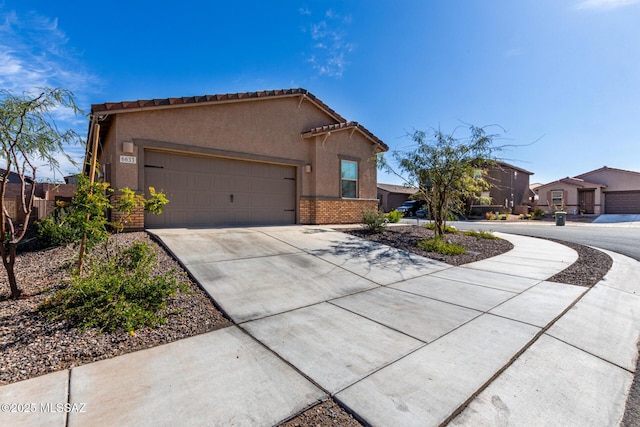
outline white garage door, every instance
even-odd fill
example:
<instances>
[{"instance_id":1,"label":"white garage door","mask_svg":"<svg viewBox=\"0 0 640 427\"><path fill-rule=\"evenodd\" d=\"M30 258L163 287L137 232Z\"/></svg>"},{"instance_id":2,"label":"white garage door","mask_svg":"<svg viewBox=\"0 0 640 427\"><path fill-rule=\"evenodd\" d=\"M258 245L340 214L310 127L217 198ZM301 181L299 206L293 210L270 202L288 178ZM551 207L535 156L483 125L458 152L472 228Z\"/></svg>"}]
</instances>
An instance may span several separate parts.
<instances>
[{"instance_id":1,"label":"white garage door","mask_svg":"<svg viewBox=\"0 0 640 427\"><path fill-rule=\"evenodd\" d=\"M145 185L164 191L170 201L162 215L145 214L145 227L165 227L294 224L296 219L296 196L295 167L208 157L201 157L146 150L145 155Z\"/></svg>"}]
</instances>

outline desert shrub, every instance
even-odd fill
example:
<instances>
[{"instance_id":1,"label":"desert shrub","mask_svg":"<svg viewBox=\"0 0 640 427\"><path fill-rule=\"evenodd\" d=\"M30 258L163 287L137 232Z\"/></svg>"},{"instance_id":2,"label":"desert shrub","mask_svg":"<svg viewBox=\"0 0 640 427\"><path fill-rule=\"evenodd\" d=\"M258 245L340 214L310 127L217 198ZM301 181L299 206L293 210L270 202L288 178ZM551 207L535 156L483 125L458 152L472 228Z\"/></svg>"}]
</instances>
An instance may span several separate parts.
<instances>
[{"instance_id":1,"label":"desert shrub","mask_svg":"<svg viewBox=\"0 0 640 427\"><path fill-rule=\"evenodd\" d=\"M444 231L448 234L456 234L459 232L458 231L454 226L446 225ZM435 230L435 223L431 222L427 224L424 227L430 230Z\"/></svg>"},{"instance_id":2,"label":"desert shrub","mask_svg":"<svg viewBox=\"0 0 640 427\"><path fill-rule=\"evenodd\" d=\"M362 214L362 225L364 229L375 232L381 232L385 229L389 222L384 213L380 210L365 210Z\"/></svg>"},{"instance_id":3,"label":"desert shrub","mask_svg":"<svg viewBox=\"0 0 640 427\"><path fill-rule=\"evenodd\" d=\"M396 210L393 210L386 215L386 219L387 218L389 223L398 223L403 216L404 215L400 212Z\"/></svg>"},{"instance_id":4,"label":"desert shrub","mask_svg":"<svg viewBox=\"0 0 640 427\"><path fill-rule=\"evenodd\" d=\"M486 212L485 214L485 218L488 220L495 220L496 218L496 216L494 212Z\"/></svg>"},{"instance_id":5,"label":"desert shrub","mask_svg":"<svg viewBox=\"0 0 640 427\"><path fill-rule=\"evenodd\" d=\"M441 254L446 255L456 255L465 254L466 250L462 246L455 244L449 242L441 237L437 236L432 238L422 240L417 243L419 247L427 252L432 252Z\"/></svg>"},{"instance_id":6,"label":"desert shrub","mask_svg":"<svg viewBox=\"0 0 640 427\"><path fill-rule=\"evenodd\" d=\"M82 330L92 327L109 332L123 329L131 333L144 326L152 327L166 322L160 311L166 306L167 299L179 290L186 291L186 285L178 283L175 271L164 273L153 273L158 261L150 245L138 242L127 248L119 248L110 257L103 253L98 256L92 256L85 274L77 274L72 278L70 286L57 292L40 306L41 311L48 314L53 320L66 319Z\"/></svg>"},{"instance_id":7,"label":"desert shrub","mask_svg":"<svg viewBox=\"0 0 640 427\"><path fill-rule=\"evenodd\" d=\"M532 219L537 220L538 220L545 216L545 212L542 209L538 208L534 210L534 211L532 214Z\"/></svg>"},{"instance_id":8,"label":"desert shrub","mask_svg":"<svg viewBox=\"0 0 640 427\"><path fill-rule=\"evenodd\" d=\"M471 231L466 231L463 233L465 236L469 236L477 238L493 240L500 240L499 238L490 232L486 231L482 231L470 230Z\"/></svg>"},{"instance_id":9,"label":"desert shrub","mask_svg":"<svg viewBox=\"0 0 640 427\"><path fill-rule=\"evenodd\" d=\"M57 202L56 207L51 216L40 219L36 222L38 235L41 242L46 246L63 246L69 243L78 241L80 237L76 229L71 225L70 221L71 217L70 212L71 208L68 204L61 202Z\"/></svg>"}]
</instances>

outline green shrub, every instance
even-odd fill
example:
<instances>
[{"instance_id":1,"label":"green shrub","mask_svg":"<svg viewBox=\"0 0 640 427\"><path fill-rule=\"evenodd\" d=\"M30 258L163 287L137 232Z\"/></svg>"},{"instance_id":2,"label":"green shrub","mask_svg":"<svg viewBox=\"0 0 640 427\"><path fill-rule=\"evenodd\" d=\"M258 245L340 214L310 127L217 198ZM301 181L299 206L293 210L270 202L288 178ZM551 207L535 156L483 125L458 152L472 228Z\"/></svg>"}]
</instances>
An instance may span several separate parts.
<instances>
[{"instance_id":1,"label":"green shrub","mask_svg":"<svg viewBox=\"0 0 640 427\"><path fill-rule=\"evenodd\" d=\"M537 220L538 220L545 216L545 212L542 209L538 208L534 210L534 211L532 214L532 219Z\"/></svg>"},{"instance_id":2,"label":"green shrub","mask_svg":"<svg viewBox=\"0 0 640 427\"><path fill-rule=\"evenodd\" d=\"M477 238L493 240L500 240L499 238L490 232L485 231L481 231L471 230L470 231L466 231L462 234L473 237Z\"/></svg>"},{"instance_id":3,"label":"green shrub","mask_svg":"<svg viewBox=\"0 0 640 427\"><path fill-rule=\"evenodd\" d=\"M450 234L458 234L459 231L453 226L447 225L445 225L445 233ZM430 230L435 230L436 226L434 222L431 222L427 224L424 227Z\"/></svg>"},{"instance_id":4,"label":"green shrub","mask_svg":"<svg viewBox=\"0 0 640 427\"><path fill-rule=\"evenodd\" d=\"M432 252L441 254L446 255L456 255L465 254L466 250L462 246L448 242L440 237L432 237L434 238L425 239L418 242L418 246L427 252Z\"/></svg>"},{"instance_id":5,"label":"green shrub","mask_svg":"<svg viewBox=\"0 0 640 427\"><path fill-rule=\"evenodd\" d=\"M385 229L389 222L384 213L380 210L365 210L362 214L362 225L364 229L375 232L381 232Z\"/></svg>"},{"instance_id":6,"label":"green shrub","mask_svg":"<svg viewBox=\"0 0 640 427\"><path fill-rule=\"evenodd\" d=\"M117 248L115 255L107 256L104 253L91 258L86 274L74 276L69 287L59 291L41 305L40 309L54 319L67 319L82 330L92 327L109 332L123 329L132 334L134 330L146 326L151 327L166 322L160 311L165 308L167 299L179 290L186 291L186 285L177 282L175 271L155 275L153 271L157 264L156 257L150 245L143 243L134 243L129 249Z\"/></svg>"},{"instance_id":7,"label":"green shrub","mask_svg":"<svg viewBox=\"0 0 640 427\"><path fill-rule=\"evenodd\" d=\"M63 204L58 204L52 215L41 219L36 222L39 239L47 246L61 246L78 241L80 237L76 229L70 223L70 207Z\"/></svg>"},{"instance_id":8,"label":"green shrub","mask_svg":"<svg viewBox=\"0 0 640 427\"><path fill-rule=\"evenodd\" d=\"M400 212L396 210L393 210L386 215L386 219L387 218L389 223L398 223L403 216L404 215Z\"/></svg>"}]
</instances>

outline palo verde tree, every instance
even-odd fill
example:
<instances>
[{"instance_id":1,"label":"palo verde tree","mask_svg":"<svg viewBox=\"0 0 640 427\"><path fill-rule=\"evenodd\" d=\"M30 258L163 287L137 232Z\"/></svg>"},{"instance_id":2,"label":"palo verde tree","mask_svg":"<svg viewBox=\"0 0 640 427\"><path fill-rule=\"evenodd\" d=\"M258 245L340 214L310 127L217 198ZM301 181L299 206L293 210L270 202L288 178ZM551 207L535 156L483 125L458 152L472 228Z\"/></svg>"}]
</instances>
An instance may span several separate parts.
<instances>
[{"instance_id":1,"label":"palo verde tree","mask_svg":"<svg viewBox=\"0 0 640 427\"><path fill-rule=\"evenodd\" d=\"M78 136L73 130L59 131L51 112L61 109L69 109L75 114L80 113L70 90L44 88L38 90L35 94L25 93L18 95L6 90L0 90L0 168L0 217L0 237L2 241L0 248L3 264L6 270L11 291L11 297L17 299L21 293L16 280L14 269L17 245L25 235L33 209L36 174L36 162L46 162L54 168L60 167L56 156L62 155L70 158L64 153L63 145L80 141ZM20 194L17 199L15 209L9 209L9 201L6 197L8 180L11 175L18 177L21 185Z\"/></svg>"},{"instance_id":2,"label":"palo verde tree","mask_svg":"<svg viewBox=\"0 0 640 427\"><path fill-rule=\"evenodd\" d=\"M409 135L418 147L408 151L396 151L392 154L399 166L399 172L392 168L384 158L379 159L380 167L402 178L406 185L420 189L418 193L426 202L435 225L436 236L444 236L447 219L453 215L462 213L466 200L474 197L489 186L484 177L474 172L495 162L494 153L501 148L493 145L494 139L498 136L486 134L485 128L469 126L470 135L464 138L458 138L451 134L446 134L439 130L428 132L417 130Z\"/></svg>"}]
</instances>

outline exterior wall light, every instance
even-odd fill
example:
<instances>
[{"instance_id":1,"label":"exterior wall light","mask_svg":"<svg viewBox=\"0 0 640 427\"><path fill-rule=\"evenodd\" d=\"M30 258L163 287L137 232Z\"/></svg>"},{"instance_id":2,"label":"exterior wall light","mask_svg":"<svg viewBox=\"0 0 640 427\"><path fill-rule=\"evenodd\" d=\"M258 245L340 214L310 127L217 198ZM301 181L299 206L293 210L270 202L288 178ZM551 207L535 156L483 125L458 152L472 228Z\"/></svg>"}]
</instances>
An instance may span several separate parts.
<instances>
[{"instance_id":1,"label":"exterior wall light","mask_svg":"<svg viewBox=\"0 0 640 427\"><path fill-rule=\"evenodd\" d=\"M123 153L128 154L134 154L134 146L133 142L126 141L122 143L122 149Z\"/></svg>"}]
</instances>

